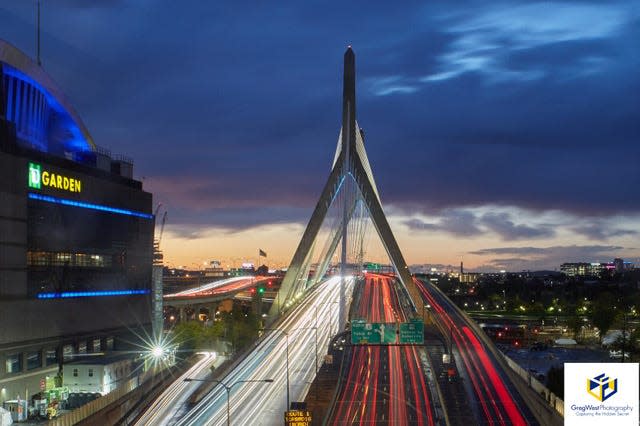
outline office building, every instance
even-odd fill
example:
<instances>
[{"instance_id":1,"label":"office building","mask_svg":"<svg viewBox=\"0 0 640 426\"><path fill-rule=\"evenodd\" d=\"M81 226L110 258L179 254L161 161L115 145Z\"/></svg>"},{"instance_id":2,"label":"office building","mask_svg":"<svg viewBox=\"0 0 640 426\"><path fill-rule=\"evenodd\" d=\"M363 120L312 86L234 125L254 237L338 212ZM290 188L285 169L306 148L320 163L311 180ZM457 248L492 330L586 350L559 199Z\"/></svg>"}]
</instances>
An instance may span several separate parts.
<instances>
[{"instance_id":1,"label":"office building","mask_svg":"<svg viewBox=\"0 0 640 426\"><path fill-rule=\"evenodd\" d=\"M46 378L56 375L62 363L76 360L83 354L122 350L140 342L136 335L148 327L150 322L154 218L152 212L152 195L143 190L141 182L133 179L133 161L124 157L114 157L107 150L97 147L87 129L60 89L40 66L10 44L0 40L0 403L20 397L24 400L46 386Z\"/></svg>"}]
</instances>

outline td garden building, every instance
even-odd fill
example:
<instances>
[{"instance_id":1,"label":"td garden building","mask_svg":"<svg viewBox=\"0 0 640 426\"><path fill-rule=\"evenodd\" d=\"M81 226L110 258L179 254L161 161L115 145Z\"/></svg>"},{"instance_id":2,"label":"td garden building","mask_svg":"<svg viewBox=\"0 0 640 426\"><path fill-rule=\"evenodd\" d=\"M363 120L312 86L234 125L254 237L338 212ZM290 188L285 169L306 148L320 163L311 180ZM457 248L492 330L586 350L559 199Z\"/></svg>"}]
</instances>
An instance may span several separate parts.
<instances>
[{"instance_id":1,"label":"td garden building","mask_svg":"<svg viewBox=\"0 0 640 426\"><path fill-rule=\"evenodd\" d=\"M134 335L144 335L150 324L154 218L152 214L152 195L143 190L141 182L133 179L133 161L122 157L114 158L107 150L96 147L89 133L58 87L42 69L18 49L0 40L0 401L25 399L39 391L46 378L56 376L60 367L84 354L126 350L142 340Z\"/></svg>"}]
</instances>

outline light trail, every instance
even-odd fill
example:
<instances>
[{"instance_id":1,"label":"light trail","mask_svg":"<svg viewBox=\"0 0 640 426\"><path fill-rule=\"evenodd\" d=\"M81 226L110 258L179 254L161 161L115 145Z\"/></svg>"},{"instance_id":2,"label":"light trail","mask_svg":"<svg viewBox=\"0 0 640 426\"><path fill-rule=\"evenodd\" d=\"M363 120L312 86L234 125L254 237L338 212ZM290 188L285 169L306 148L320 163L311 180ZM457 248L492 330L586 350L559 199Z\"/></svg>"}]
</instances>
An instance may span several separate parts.
<instances>
[{"instance_id":1,"label":"light trail","mask_svg":"<svg viewBox=\"0 0 640 426\"><path fill-rule=\"evenodd\" d=\"M213 352L199 352L200 359L190 368L173 382L169 386L146 410L138 419L134 424L138 426L144 426L151 425L155 426L166 425L180 408L197 388L200 383L194 382L185 382L185 378L204 378L209 372L210 366L215 363L219 364L223 358L218 356Z\"/></svg>"},{"instance_id":2,"label":"light trail","mask_svg":"<svg viewBox=\"0 0 640 426\"><path fill-rule=\"evenodd\" d=\"M333 310L331 305L336 296L336 289L340 284L340 277L334 277L321 284L278 325L278 331L268 331L252 352L233 369L222 381L229 386L241 380L258 380L273 379L274 383L241 383L233 387L230 396L230 416L232 425L268 425L281 424L286 406L286 376L287 332L289 343L289 377L291 401L303 401L315 376L315 330L316 322L315 313L317 308L318 357L323 356L329 344L331 325L338 320L338 309ZM226 392L222 386L218 386L178 422L182 425L219 425L226 423ZM353 280L349 279L347 293L350 296Z\"/></svg>"},{"instance_id":3,"label":"light trail","mask_svg":"<svg viewBox=\"0 0 640 426\"><path fill-rule=\"evenodd\" d=\"M444 326L451 330L451 336L462 362L458 364L466 370L466 376L470 378L473 391L473 399L480 407L484 417L482 421L488 424L513 425L525 425L529 423L522 414L522 405L518 404L498 370L496 362L490 355L475 333L465 320L448 304L452 303L447 300L428 284L415 280L424 298L431 306Z\"/></svg>"},{"instance_id":4,"label":"light trail","mask_svg":"<svg viewBox=\"0 0 640 426\"><path fill-rule=\"evenodd\" d=\"M360 345L354 345L351 349L350 359L345 359L349 366L343 380L329 425L357 424L361 425L380 424L403 424L434 425L431 396L427 386L422 362L416 346ZM387 323L406 322L407 318L400 305L393 281L395 277L379 274L367 274L359 290L359 305L354 308L354 318L363 319L371 323Z\"/></svg>"},{"instance_id":5,"label":"light trail","mask_svg":"<svg viewBox=\"0 0 640 426\"><path fill-rule=\"evenodd\" d=\"M235 277L222 280L215 281L210 283L204 284L196 288L181 291L176 293L164 295L165 298L181 297L193 295L197 293L212 291L232 284L245 283L250 283L254 280L252 276L245 276L241 277Z\"/></svg>"}]
</instances>

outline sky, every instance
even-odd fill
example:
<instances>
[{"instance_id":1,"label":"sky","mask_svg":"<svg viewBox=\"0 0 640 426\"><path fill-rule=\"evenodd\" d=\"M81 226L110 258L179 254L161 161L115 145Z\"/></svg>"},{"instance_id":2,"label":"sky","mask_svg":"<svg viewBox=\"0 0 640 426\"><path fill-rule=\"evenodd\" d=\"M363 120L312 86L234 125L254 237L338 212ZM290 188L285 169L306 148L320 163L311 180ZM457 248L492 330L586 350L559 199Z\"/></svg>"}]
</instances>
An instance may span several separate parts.
<instances>
[{"instance_id":1,"label":"sky","mask_svg":"<svg viewBox=\"0 0 640 426\"><path fill-rule=\"evenodd\" d=\"M196 267L215 259L232 266L257 259L258 248L265 251L272 266L288 265L330 171L341 122L342 60L346 45L352 45L356 55L358 122L365 132L368 155L386 214L407 262L447 267L464 261L466 271L559 269L560 263L574 261L608 261L618 256L640 264L638 237L640 229L640 4L636 1L405 1L401 6L379 1L321 1L268 2L172 0L44 0L42 7L42 65L76 108L97 144L135 159L134 175L168 214L161 247L170 266ZM35 0L0 0L0 37L35 57ZM371 260L385 262L387 256L374 244L366 254Z\"/></svg>"}]
</instances>

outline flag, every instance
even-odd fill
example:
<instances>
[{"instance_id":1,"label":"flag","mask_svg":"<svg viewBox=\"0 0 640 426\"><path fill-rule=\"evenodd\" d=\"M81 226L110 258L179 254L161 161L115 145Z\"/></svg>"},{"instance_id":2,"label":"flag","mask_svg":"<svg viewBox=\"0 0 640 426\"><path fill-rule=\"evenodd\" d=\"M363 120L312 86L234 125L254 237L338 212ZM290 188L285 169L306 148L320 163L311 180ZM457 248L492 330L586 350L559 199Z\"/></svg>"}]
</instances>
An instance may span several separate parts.
<instances>
[{"instance_id":1,"label":"flag","mask_svg":"<svg viewBox=\"0 0 640 426\"><path fill-rule=\"evenodd\" d=\"M265 253L263 250L259 249L259 256L266 257L267 257L266 251Z\"/></svg>"}]
</instances>

